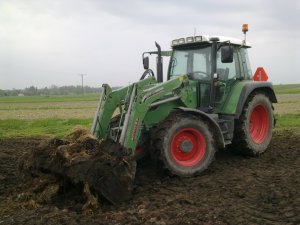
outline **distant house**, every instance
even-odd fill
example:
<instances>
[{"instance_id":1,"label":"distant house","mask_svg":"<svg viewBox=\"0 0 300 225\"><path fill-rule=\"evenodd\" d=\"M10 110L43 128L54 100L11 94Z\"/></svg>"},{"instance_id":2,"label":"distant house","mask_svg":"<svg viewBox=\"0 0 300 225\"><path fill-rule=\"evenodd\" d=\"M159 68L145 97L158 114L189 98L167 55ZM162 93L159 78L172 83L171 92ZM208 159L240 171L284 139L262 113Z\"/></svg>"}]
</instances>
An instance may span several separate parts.
<instances>
[{"instance_id":1,"label":"distant house","mask_svg":"<svg viewBox=\"0 0 300 225\"><path fill-rule=\"evenodd\" d=\"M21 97L25 95L23 93L19 93L18 96Z\"/></svg>"}]
</instances>

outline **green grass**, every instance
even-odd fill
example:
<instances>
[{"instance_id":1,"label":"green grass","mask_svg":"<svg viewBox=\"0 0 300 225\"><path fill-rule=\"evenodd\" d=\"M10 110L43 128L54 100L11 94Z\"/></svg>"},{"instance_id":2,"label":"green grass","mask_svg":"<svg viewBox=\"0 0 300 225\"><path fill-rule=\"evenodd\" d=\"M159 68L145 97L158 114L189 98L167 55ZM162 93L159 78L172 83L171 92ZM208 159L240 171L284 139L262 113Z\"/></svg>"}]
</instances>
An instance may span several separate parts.
<instances>
[{"instance_id":1,"label":"green grass","mask_svg":"<svg viewBox=\"0 0 300 225\"><path fill-rule=\"evenodd\" d=\"M300 94L300 84L287 84L283 85L274 85L274 89L276 94Z\"/></svg>"},{"instance_id":2,"label":"green grass","mask_svg":"<svg viewBox=\"0 0 300 225\"><path fill-rule=\"evenodd\" d=\"M99 98L100 94L90 94L88 95L64 95L58 96L60 95L54 96L16 96L0 97L0 103L26 103L45 102L65 102L84 101L97 101Z\"/></svg>"},{"instance_id":3,"label":"green grass","mask_svg":"<svg viewBox=\"0 0 300 225\"><path fill-rule=\"evenodd\" d=\"M48 106L50 107L40 107L36 108L32 107L25 108L17 107L4 108L0 108L0 110L4 111L17 110L31 110L29 111L34 110L58 110L75 109L95 109L95 106L88 106L72 107L58 107L52 106L54 107Z\"/></svg>"},{"instance_id":4,"label":"green grass","mask_svg":"<svg viewBox=\"0 0 300 225\"><path fill-rule=\"evenodd\" d=\"M30 120L12 120L0 120L0 139L3 138L29 137L62 137L66 135L70 130L76 126L80 125L89 128L91 127L92 119L52 119Z\"/></svg>"},{"instance_id":5,"label":"green grass","mask_svg":"<svg viewBox=\"0 0 300 225\"><path fill-rule=\"evenodd\" d=\"M276 119L276 128L280 128L278 129L285 128L300 128L300 114L284 114L282 115L275 115Z\"/></svg>"},{"instance_id":6,"label":"green grass","mask_svg":"<svg viewBox=\"0 0 300 225\"><path fill-rule=\"evenodd\" d=\"M92 119L42 119L38 120L0 120L0 138L33 137L62 137L66 135L70 130L76 126L80 125L89 128L91 127ZM276 115L276 129L296 128L300 128L300 114L287 114L283 115Z\"/></svg>"}]
</instances>

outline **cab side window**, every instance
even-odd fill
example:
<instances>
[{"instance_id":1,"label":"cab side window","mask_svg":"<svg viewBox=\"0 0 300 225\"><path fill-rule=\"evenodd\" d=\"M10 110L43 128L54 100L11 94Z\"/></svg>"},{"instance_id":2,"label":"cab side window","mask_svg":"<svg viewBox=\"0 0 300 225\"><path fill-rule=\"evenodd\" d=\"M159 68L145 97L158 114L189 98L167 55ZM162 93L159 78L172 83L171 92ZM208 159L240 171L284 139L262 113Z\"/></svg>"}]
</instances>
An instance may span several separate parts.
<instances>
[{"instance_id":1,"label":"cab side window","mask_svg":"<svg viewBox=\"0 0 300 225\"><path fill-rule=\"evenodd\" d=\"M225 81L229 79L233 79L240 76L240 70L239 65L238 56L236 48L234 48L233 58L233 62L231 63L222 63L221 60L221 53L219 50L217 53L217 72L219 79Z\"/></svg>"},{"instance_id":2,"label":"cab side window","mask_svg":"<svg viewBox=\"0 0 300 225\"><path fill-rule=\"evenodd\" d=\"M251 80L252 78L252 72L250 64L248 55L247 50L246 48L241 48L240 51L241 59L244 71L245 80L246 79Z\"/></svg>"},{"instance_id":3,"label":"cab side window","mask_svg":"<svg viewBox=\"0 0 300 225\"><path fill-rule=\"evenodd\" d=\"M220 106L221 107L225 102L226 98L232 89L235 83L236 79L240 77L241 76L239 64L239 60L238 55L237 48L234 47L233 58L233 62L229 63L222 63L221 60L221 51L217 51L217 57L216 61L217 65L218 82L216 87L216 91L215 102L216 106Z\"/></svg>"}]
</instances>

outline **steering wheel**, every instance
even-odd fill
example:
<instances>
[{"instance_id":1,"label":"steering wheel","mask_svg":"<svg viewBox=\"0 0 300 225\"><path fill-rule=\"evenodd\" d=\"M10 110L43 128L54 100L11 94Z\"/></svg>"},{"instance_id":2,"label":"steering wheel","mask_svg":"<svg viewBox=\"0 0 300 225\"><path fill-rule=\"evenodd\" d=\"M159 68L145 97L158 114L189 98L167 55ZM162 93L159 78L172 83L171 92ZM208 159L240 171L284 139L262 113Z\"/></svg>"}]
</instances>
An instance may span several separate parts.
<instances>
[{"instance_id":1,"label":"steering wheel","mask_svg":"<svg viewBox=\"0 0 300 225\"><path fill-rule=\"evenodd\" d=\"M146 69L142 75L140 79L141 80L146 79L144 78L148 75L154 77L154 72L150 69Z\"/></svg>"},{"instance_id":2,"label":"steering wheel","mask_svg":"<svg viewBox=\"0 0 300 225\"><path fill-rule=\"evenodd\" d=\"M192 79L202 79L207 78L207 73L203 71L194 71L189 73L186 75Z\"/></svg>"}]
</instances>

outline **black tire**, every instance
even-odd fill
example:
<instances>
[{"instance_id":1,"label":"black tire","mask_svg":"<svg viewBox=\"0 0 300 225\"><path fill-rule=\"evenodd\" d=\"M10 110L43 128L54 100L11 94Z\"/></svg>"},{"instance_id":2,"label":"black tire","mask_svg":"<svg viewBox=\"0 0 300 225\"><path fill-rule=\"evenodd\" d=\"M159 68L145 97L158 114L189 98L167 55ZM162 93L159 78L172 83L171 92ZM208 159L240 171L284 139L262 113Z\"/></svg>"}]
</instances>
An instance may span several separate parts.
<instances>
[{"instance_id":1,"label":"black tire","mask_svg":"<svg viewBox=\"0 0 300 225\"><path fill-rule=\"evenodd\" d=\"M267 96L262 93L253 93L248 100L245 105L242 113L238 121L236 121L235 126L234 137L232 143L232 149L236 152L248 156L258 156L265 152L270 143L273 134L274 122L273 108L272 104Z\"/></svg>"},{"instance_id":2,"label":"black tire","mask_svg":"<svg viewBox=\"0 0 300 225\"><path fill-rule=\"evenodd\" d=\"M184 177L191 177L204 171L213 161L216 150L211 131L209 129L207 125L199 118L192 115L180 113L174 113L169 116L158 126L152 139L154 147L154 154L162 160L165 166L172 174Z\"/></svg>"}]
</instances>

